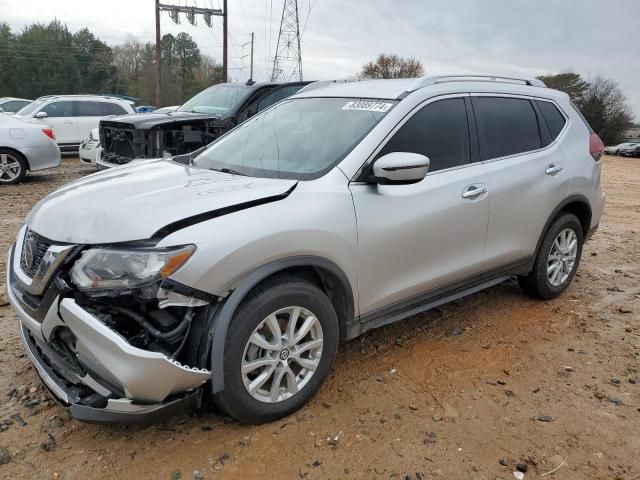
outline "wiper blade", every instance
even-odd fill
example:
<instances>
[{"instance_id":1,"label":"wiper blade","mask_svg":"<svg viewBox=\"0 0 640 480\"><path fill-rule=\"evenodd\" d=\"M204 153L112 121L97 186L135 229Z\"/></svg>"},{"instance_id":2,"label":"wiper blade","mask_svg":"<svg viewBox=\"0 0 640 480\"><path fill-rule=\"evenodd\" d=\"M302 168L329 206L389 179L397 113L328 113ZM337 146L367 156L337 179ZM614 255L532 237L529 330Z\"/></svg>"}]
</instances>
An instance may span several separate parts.
<instances>
[{"instance_id":1,"label":"wiper blade","mask_svg":"<svg viewBox=\"0 0 640 480\"><path fill-rule=\"evenodd\" d=\"M224 173L235 175L246 176L245 174L240 172L236 170L225 167L221 168L217 168L211 169L217 171Z\"/></svg>"}]
</instances>

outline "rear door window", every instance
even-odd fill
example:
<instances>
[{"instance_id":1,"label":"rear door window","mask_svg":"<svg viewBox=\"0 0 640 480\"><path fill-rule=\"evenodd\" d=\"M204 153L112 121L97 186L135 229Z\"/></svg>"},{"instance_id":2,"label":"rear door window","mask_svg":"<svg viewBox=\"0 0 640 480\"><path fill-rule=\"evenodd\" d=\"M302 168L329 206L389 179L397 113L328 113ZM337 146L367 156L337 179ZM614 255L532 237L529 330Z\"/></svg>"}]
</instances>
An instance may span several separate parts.
<instances>
[{"instance_id":1,"label":"rear door window","mask_svg":"<svg viewBox=\"0 0 640 480\"><path fill-rule=\"evenodd\" d=\"M261 111L267 108L281 100L290 96L294 94L303 87L301 85L291 85L282 87L276 89L260 99L258 103L258 111Z\"/></svg>"},{"instance_id":2,"label":"rear door window","mask_svg":"<svg viewBox=\"0 0 640 480\"><path fill-rule=\"evenodd\" d=\"M383 148L378 156L394 152L406 152L422 154L430 158L429 172L441 170L466 164L470 162L470 142L469 129L465 104L463 98L456 98L436 101L425 106L415 114L400 128Z\"/></svg>"},{"instance_id":3,"label":"rear door window","mask_svg":"<svg viewBox=\"0 0 640 480\"><path fill-rule=\"evenodd\" d=\"M545 122L550 132L552 139L556 139L566 124L566 119L553 103L545 101L536 101L537 104L541 112Z\"/></svg>"},{"instance_id":4,"label":"rear door window","mask_svg":"<svg viewBox=\"0 0 640 480\"><path fill-rule=\"evenodd\" d=\"M530 101L526 99L499 97L473 97L472 101L477 122L481 156L485 160L523 153L538 149L542 146L536 113Z\"/></svg>"},{"instance_id":5,"label":"rear door window","mask_svg":"<svg viewBox=\"0 0 640 480\"><path fill-rule=\"evenodd\" d=\"M104 115L102 106L104 102L80 101L76 102L76 116L83 117L99 117Z\"/></svg>"}]
</instances>

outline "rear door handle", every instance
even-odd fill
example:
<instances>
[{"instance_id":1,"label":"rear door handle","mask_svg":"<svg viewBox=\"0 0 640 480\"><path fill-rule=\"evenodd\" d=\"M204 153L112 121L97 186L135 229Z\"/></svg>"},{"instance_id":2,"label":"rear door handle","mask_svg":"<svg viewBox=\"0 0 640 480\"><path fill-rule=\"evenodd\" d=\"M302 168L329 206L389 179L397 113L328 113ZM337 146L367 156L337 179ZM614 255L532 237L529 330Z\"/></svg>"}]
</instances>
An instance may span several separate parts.
<instances>
[{"instance_id":1,"label":"rear door handle","mask_svg":"<svg viewBox=\"0 0 640 480\"><path fill-rule=\"evenodd\" d=\"M545 172L548 175L554 175L561 172L564 168L560 165L558 164L550 164L547 168Z\"/></svg>"},{"instance_id":2,"label":"rear door handle","mask_svg":"<svg viewBox=\"0 0 640 480\"><path fill-rule=\"evenodd\" d=\"M487 189L486 185L481 184L469 185L462 193L462 198L467 199L474 199L485 193L489 190Z\"/></svg>"}]
</instances>

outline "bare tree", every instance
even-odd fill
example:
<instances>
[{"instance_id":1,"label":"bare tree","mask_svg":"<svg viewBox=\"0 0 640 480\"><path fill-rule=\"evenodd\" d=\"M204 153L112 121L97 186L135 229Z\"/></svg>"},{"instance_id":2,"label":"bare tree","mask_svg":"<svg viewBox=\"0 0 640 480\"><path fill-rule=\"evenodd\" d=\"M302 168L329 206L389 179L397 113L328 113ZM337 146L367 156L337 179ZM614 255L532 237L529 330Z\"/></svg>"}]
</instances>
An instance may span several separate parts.
<instances>
[{"instance_id":1,"label":"bare tree","mask_svg":"<svg viewBox=\"0 0 640 480\"><path fill-rule=\"evenodd\" d=\"M418 77L424 75L424 68L420 61L412 57L406 58L393 54L383 54L379 55L376 61L368 62L363 65L360 75L361 78L379 79L408 78Z\"/></svg>"},{"instance_id":2,"label":"bare tree","mask_svg":"<svg viewBox=\"0 0 640 480\"><path fill-rule=\"evenodd\" d=\"M145 47L143 43L136 37L129 35L125 42L120 45L113 47L113 63L117 68L120 74L126 78L123 79L131 95L139 95L140 91L140 75L145 65L144 51Z\"/></svg>"},{"instance_id":3,"label":"bare tree","mask_svg":"<svg viewBox=\"0 0 640 480\"><path fill-rule=\"evenodd\" d=\"M215 84L222 82L222 68L221 64L217 63L214 58L208 55L201 55L201 62L194 70L195 80L202 90L203 89Z\"/></svg>"},{"instance_id":4,"label":"bare tree","mask_svg":"<svg viewBox=\"0 0 640 480\"><path fill-rule=\"evenodd\" d=\"M623 93L613 80L597 75L590 83L583 96L577 103L586 119L601 138L605 144L613 144L618 143L624 139L624 131L632 126L632 112Z\"/></svg>"}]
</instances>

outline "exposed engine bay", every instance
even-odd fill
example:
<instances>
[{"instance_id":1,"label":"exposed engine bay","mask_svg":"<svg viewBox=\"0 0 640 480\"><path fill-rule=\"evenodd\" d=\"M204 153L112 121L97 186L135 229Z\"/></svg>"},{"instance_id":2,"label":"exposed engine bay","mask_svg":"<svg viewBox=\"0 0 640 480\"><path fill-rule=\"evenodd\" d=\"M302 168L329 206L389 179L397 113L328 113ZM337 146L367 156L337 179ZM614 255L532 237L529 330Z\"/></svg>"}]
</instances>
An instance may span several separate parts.
<instances>
[{"instance_id":1,"label":"exposed engine bay","mask_svg":"<svg viewBox=\"0 0 640 480\"><path fill-rule=\"evenodd\" d=\"M80 254L79 250L60 270L55 278L54 287L62 297L72 297L77 304L123 338L133 347L152 352L157 352L185 366L204 369L208 367L208 343L202 341L215 306L216 297L200 292L195 292L185 287L167 280L158 281L139 288L126 288L87 292L71 287L70 266ZM71 363L75 363L75 337L70 329L62 325L55 328L51 336L52 344L57 352L67 358Z\"/></svg>"},{"instance_id":2,"label":"exposed engine bay","mask_svg":"<svg viewBox=\"0 0 640 480\"><path fill-rule=\"evenodd\" d=\"M134 159L166 158L189 153L208 144L235 126L231 119L221 120L207 116L190 114L173 119L168 115L163 115L162 121L152 121L151 115L145 122L137 124L118 121L110 121L104 120L100 122L100 141L103 149L102 156L105 161L117 164L125 164Z\"/></svg>"}]
</instances>

